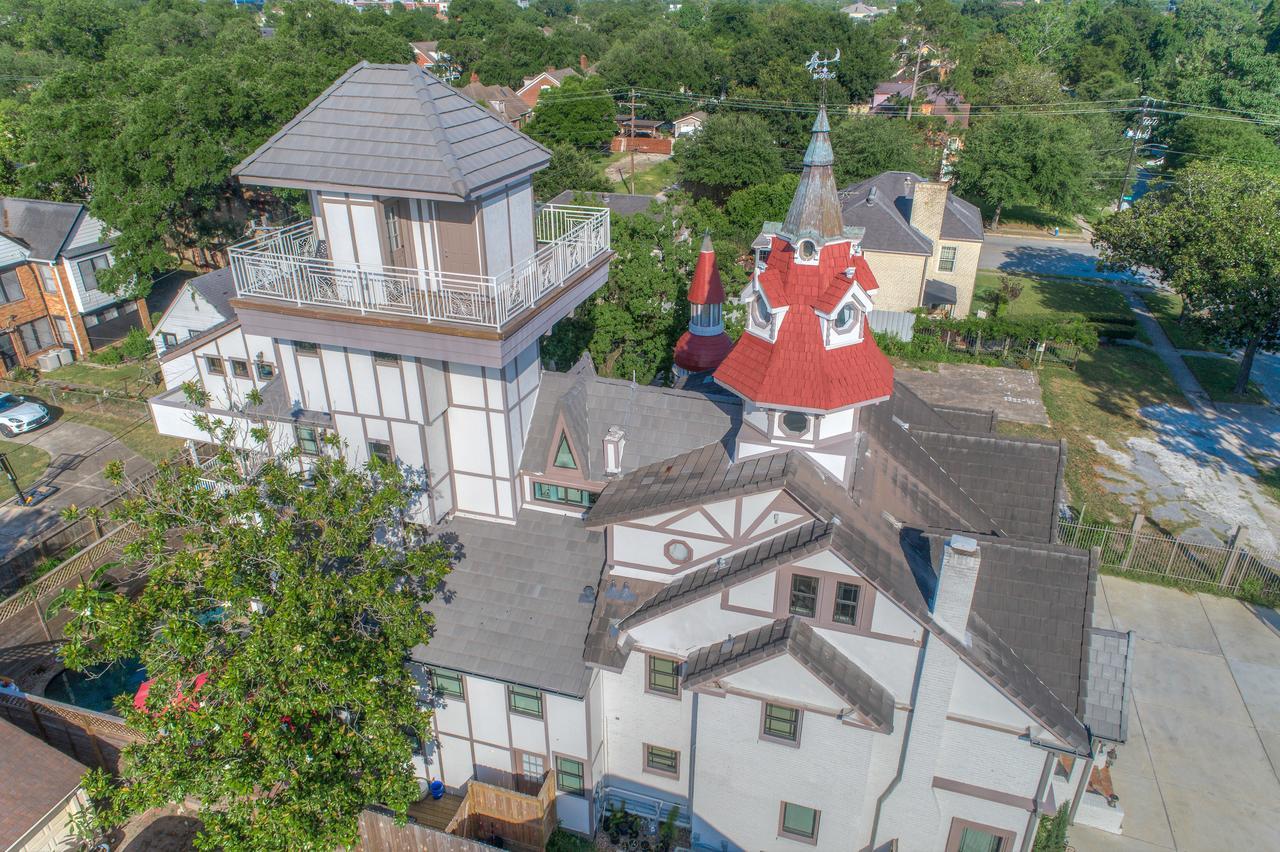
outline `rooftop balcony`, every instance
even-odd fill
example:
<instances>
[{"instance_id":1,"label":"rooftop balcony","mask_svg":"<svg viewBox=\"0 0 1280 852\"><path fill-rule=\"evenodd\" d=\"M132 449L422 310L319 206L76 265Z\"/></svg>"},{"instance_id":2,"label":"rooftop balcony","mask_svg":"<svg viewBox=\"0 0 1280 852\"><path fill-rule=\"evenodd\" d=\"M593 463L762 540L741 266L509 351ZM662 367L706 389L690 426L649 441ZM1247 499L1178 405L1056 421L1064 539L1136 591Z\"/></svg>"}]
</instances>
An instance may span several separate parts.
<instances>
[{"instance_id":1,"label":"rooftop balcony","mask_svg":"<svg viewBox=\"0 0 1280 852\"><path fill-rule=\"evenodd\" d=\"M229 252L237 297L268 300L303 307L326 308L365 315L391 317L502 331L544 304L555 300L563 288L610 256L610 223L608 209L548 204L538 209L533 218L537 248L528 258L493 275L471 275L438 270L403 268L380 264L334 261L310 221L276 230L232 247Z\"/></svg>"}]
</instances>

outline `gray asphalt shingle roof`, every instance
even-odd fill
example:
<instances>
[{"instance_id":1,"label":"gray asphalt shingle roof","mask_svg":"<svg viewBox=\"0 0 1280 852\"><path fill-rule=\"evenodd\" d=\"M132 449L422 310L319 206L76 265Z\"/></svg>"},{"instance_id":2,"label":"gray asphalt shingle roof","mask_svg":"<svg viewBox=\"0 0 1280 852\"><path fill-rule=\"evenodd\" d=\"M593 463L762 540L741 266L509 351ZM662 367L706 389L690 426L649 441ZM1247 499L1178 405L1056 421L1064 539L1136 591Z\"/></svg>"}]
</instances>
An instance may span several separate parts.
<instances>
[{"instance_id":1,"label":"gray asphalt shingle roof","mask_svg":"<svg viewBox=\"0 0 1280 852\"><path fill-rule=\"evenodd\" d=\"M85 210L83 204L47 201L43 200L0 196L0 233L17 241L27 248L33 260L52 261L56 259Z\"/></svg>"},{"instance_id":2,"label":"gray asphalt shingle roof","mask_svg":"<svg viewBox=\"0 0 1280 852\"><path fill-rule=\"evenodd\" d=\"M337 81L232 171L234 175L247 184L383 193L394 196L460 200L474 199L484 192L529 175L549 163L549 152L490 111L415 65L377 65L361 62L342 75Z\"/></svg>"},{"instance_id":3,"label":"gray asphalt shingle roof","mask_svg":"<svg viewBox=\"0 0 1280 852\"><path fill-rule=\"evenodd\" d=\"M864 250L927 255L932 253L932 241L910 225L911 207L915 184L924 181L922 177L911 172L889 171L845 188L840 192L843 220L846 226L864 227L865 232L861 242ZM973 205L949 193L942 222L941 237L946 240L982 241L984 236L980 211Z\"/></svg>"},{"instance_id":4,"label":"gray asphalt shingle roof","mask_svg":"<svg viewBox=\"0 0 1280 852\"><path fill-rule=\"evenodd\" d=\"M794 617L778 620L747 632L699 649L690 656L684 665L683 682L687 689L720 678L787 653L881 731L892 731L894 702L888 691L844 654L816 633L808 624Z\"/></svg>"},{"instance_id":5,"label":"gray asphalt shingle roof","mask_svg":"<svg viewBox=\"0 0 1280 852\"><path fill-rule=\"evenodd\" d=\"M1082 692L1083 718L1095 736L1117 742L1125 742L1127 738L1127 706L1128 686L1132 664L1132 632L1123 632L1091 627L1087 637L1086 675Z\"/></svg>"},{"instance_id":6,"label":"gray asphalt shingle roof","mask_svg":"<svg viewBox=\"0 0 1280 852\"><path fill-rule=\"evenodd\" d=\"M575 518L525 509L514 526L457 517L437 527L439 538L455 548L455 566L428 607L437 617L434 634L428 644L414 649L413 660L428 666L437 666L577 697L585 695L589 673L583 658L583 641L589 625L605 555L604 533L587 529Z\"/></svg>"},{"instance_id":7,"label":"gray asphalt shingle roof","mask_svg":"<svg viewBox=\"0 0 1280 852\"><path fill-rule=\"evenodd\" d=\"M544 372L522 459L523 469L543 473L554 441L559 442L555 430L561 416L578 452L586 455L585 477L597 481L605 480L604 437L611 427L621 427L625 440L621 462L623 473L729 437L740 423L742 402L722 392L714 395L631 383L597 376L588 357L583 359L568 373Z\"/></svg>"},{"instance_id":8,"label":"gray asphalt shingle roof","mask_svg":"<svg viewBox=\"0 0 1280 852\"><path fill-rule=\"evenodd\" d=\"M230 267L225 267L190 279L186 284L194 289L225 320L234 319L237 315L229 303L236 293Z\"/></svg>"},{"instance_id":9,"label":"gray asphalt shingle roof","mask_svg":"<svg viewBox=\"0 0 1280 852\"><path fill-rule=\"evenodd\" d=\"M584 204L603 207L620 216L626 216L647 211L657 198L657 196L622 193L581 192ZM558 205L575 205L580 192L568 189L551 199L550 203Z\"/></svg>"}]
</instances>

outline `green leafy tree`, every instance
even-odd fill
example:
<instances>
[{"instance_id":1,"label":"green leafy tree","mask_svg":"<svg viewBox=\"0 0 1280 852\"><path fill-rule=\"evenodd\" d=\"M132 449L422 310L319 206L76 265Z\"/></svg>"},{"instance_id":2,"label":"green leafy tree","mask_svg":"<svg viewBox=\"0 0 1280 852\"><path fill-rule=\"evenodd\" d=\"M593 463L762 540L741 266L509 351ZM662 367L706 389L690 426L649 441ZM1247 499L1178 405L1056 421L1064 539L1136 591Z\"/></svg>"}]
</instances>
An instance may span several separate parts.
<instances>
[{"instance_id":1,"label":"green leafy tree","mask_svg":"<svg viewBox=\"0 0 1280 852\"><path fill-rule=\"evenodd\" d=\"M1042 816L1038 823L1032 852L1064 852L1068 849L1067 842L1067 836L1070 820L1069 806L1063 804L1053 816Z\"/></svg>"},{"instance_id":2,"label":"green leafy tree","mask_svg":"<svg viewBox=\"0 0 1280 852\"><path fill-rule=\"evenodd\" d=\"M992 228L998 227L1000 215L1008 206L1027 205L1063 214L1079 212L1086 207L1094 190L1091 177L1094 158L1087 131L1074 119L1030 114L1003 113L977 122L966 138L957 168L956 188L960 194L978 199L992 210Z\"/></svg>"},{"instance_id":3,"label":"green leafy tree","mask_svg":"<svg viewBox=\"0 0 1280 852\"><path fill-rule=\"evenodd\" d=\"M1199 163L1186 167L1174 181L1141 199L1130 209L1109 217L1096 229L1094 239L1104 261L1113 268L1148 268L1185 299L1190 319L1214 339L1244 350L1234 389L1239 395L1245 392L1257 351L1280 348L1280 243L1274 236L1280 232L1280 189L1273 172L1231 164Z\"/></svg>"},{"instance_id":4,"label":"green leafy tree","mask_svg":"<svg viewBox=\"0 0 1280 852\"><path fill-rule=\"evenodd\" d=\"M578 192L609 192L613 186L601 172L598 159L567 144L559 144L551 147L551 159L548 166L534 175L533 181L535 194L539 200L545 202L567 190Z\"/></svg>"},{"instance_id":5,"label":"green leafy tree","mask_svg":"<svg viewBox=\"0 0 1280 852\"><path fill-rule=\"evenodd\" d=\"M841 186L866 179L887 171L903 171L919 173L927 177L935 174L941 162L941 152L928 144L924 134L925 125L923 121L908 122L904 120L862 116L838 122L832 129L831 136L837 180Z\"/></svg>"},{"instance_id":6,"label":"green leafy tree","mask_svg":"<svg viewBox=\"0 0 1280 852\"><path fill-rule=\"evenodd\" d=\"M798 186L799 174L785 174L769 183L758 183L739 190L731 194L725 203L724 210L731 232L741 251L745 251L759 231L764 222L783 220Z\"/></svg>"},{"instance_id":7,"label":"green leafy tree","mask_svg":"<svg viewBox=\"0 0 1280 852\"><path fill-rule=\"evenodd\" d=\"M134 658L143 662L151 683L142 710L128 696L117 698L116 707L141 740L125 747L119 778L97 773L87 779L97 827L118 825L131 815L162 804L196 800L203 826L195 845L203 850L331 850L354 842L360 811L377 802L401 814L420 795L411 767L410 733L423 735L431 718L417 703L418 687L405 662L413 648L429 641L432 616L424 608L449 568L450 555L439 542L424 543L406 523L411 477L376 461L364 470L352 470L337 455L318 458L309 482L297 469L296 456L271 460L257 472L226 441L254 444L266 438L264 428L240 435L202 415L198 425L222 443L211 472L220 488L208 489L197 467L164 465L153 485L124 499L114 516L135 526L140 536L123 551L132 579L145 583L137 594L100 586L99 576L60 595L53 606L69 612L61 655L71 669ZM107 475L119 484L123 470L113 463Z\"/></svg>"},{"instance_id":8,"label":"green leafy tree","mask_svg":"<svg viewBox=\"0 0 1280 852\"><path fill-rule=\"evenodd\" d=\"M754 113L721 112L710 116L695 136L677 143L674 158L682 180L696 185L712 195L723 198L733 191L753 184L771 181L782 173L783 165L779 150L765 121Z\"/></svg>"},{"instance_id":9,"label":"green leafy tree","mask_svg":"<svg viewBox=\"0 0 1280 852\"><path fill-rule=\"evenodd\" d=\"M682 89L697 92L706 92L710 82L706 52L688 33L660 18L638 28L634 35L616 40L600 60L598 70L611 89L628 90L633 87L648 90L636 99L645 102L645 107L637 113L643 117L670 120L691 109L686 100L676 96ZM659 92L671 92L673 97L663 97Z\"/></svg>"},{"instance_id":10,"label":"green leafy tree","mask_svg":"<svg viewBox=\"0 0 1280 852\"><path fill-rule=\"evenodd\" d=\"M1192 116L1180 119L1165 139L1170 150L1166 164L1175 170L1204 159L1255 166L1271 170L1280 170L1280 149L1273 140L1249 123L1224 121Z\"/></svg>"},{"instance_id":11,"label":"green leafy tree","mask_svg":"<svg viewBox=\"0 0 1280 852\"><path fill-rule=\"evenodd\" d=\"M598 149L607 144L616 131L614 102L598 77L569 76L559 87L545 89L539 97L533 119L526 132L535 139L549 146L565 144L581 149Z\"/></svg>"}]
</instances>

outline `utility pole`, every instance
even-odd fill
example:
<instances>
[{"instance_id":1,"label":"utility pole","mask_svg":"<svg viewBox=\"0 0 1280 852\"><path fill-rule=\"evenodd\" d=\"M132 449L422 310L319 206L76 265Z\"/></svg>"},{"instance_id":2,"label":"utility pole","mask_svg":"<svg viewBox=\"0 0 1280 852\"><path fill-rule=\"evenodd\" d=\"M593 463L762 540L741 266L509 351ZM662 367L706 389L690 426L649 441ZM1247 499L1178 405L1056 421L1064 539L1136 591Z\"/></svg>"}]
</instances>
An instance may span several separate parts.
<instances>
[{"instance_id":1,"label":"utility pole","mask_svg":"<svg viewBox=\"0 0 1280 852\"><path fill-rule=\"evenodd\" d=\"M8 458L6 453L0 453L0 467L14 490L16 494L19 505L26 505L27 498L19 484L18 478Z\"/></svg>"},{"instance_id":2,"label":"utility pole","mask_svg":"<svg viewBox=\"0 0 1280 852\"><path fill-rule=\"evenodd\" d=\"M639 106L644 106L647 104L639 103L635 100L635 90L633 87L630 91L629 100L621 105L630 107L630 115L628 128L624 138L627 139L634 139L635 133L636 109ZM631 194L635 195L635 188L634 177L635 173L634 154L634 147L630 144L625 143L629 152L630 170L630 190Z\"/></svg>"},{"instance_id":3,"label":"utility pole","mask_svg":"<svg viewBox=\"0 0 1280 852\"><path fill-rule=\"evenodd\" d=\"M1148 119L1149 99L1144 95L1137 128L1129 129L1132 141L1124 173L1121 180L1119 193L1117 199L1116 211L1120 213L1128 188L1130 175L1140 141L1149 138L1154 119Z\"/></svg>"},{"instance_id":4,"label":"utility pole","mask_svg":"<svg viewBox=\"0 0 1280 852\"><path fill-rule=\"evenodd\" d=\"M920 66L924 53L924 42L917 43L916 54L912 82L906 117L908 121L912 118L914 105L914 100L917 95L918 80L920 73Z\"/></svg>"}]
</instances>

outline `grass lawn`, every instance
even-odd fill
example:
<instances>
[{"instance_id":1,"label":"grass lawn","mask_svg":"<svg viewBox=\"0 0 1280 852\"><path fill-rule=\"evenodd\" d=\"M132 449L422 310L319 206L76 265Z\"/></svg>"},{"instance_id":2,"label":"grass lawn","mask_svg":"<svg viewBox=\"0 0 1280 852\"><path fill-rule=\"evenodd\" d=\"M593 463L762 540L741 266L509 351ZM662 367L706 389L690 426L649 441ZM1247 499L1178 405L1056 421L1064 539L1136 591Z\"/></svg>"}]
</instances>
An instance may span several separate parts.
<instances>
[{"instance_id":1,"label":"grass lawn","mask_svg":"<svg viewBox=\"0 0 1280 852\"><path fill-rule=\"evenodd\" d=\"M94 411L80 411L67 409L64 413L63 418L102 429L118 437L123 444L141 456L154 463L171 457L184 445L182 440L158 434L149 419L139 421L118 415Z\"/></svg>"},{"instance_id":2,"label":"grass lawn","mask_svg":"<svg viewBox=\"0 0 1280 852\"><path fill-rule=\"evenodd\" d=\"M1179 320L1182 309L1182 298L1175 293L1159 291L1142 291L1141 297L1175 347L1181 349L1226 352L1225 348L1205 338L1199 329L1190 324Z\"/></svg>"},{"instance_id":3,"label":"grass lawn","mask_svg":"<svg viewBox=\"0 0 1280 852\"><path fill-rule=\"evenodd\" d=\"M635 185L634 194L645 195L654 195L674 183L676 179L676 165L670 158L641 167L638 163L634 181ZM615 182L613 191L620 193L631 192L628 180Z\"/></svg>"},{"instance_id":4,"label":"grass lawn","mask_svg":"<svg viewBox=\"0 0 1280 852\"><path fill-rule=\"evenodd\" d=\"M5 453L18 478L21 487L26 488L35 483L44 473L51 459L49 454L43 450L33 446L0 440L0 453ZM5 476L0 482L0 500L7 499L12 496L12 488Z\"/></svg>"},{"instance_id":5,"label":"grass lawn","mask_svg":"<svg viewBox=\"0 0 1280 852\"><path fill-rule=\"evenodd\" d=\"M991 310L991 296L998 291L1002 277L1008 277L1024 286L1020 298L1001 308L1002 315L1013 318L1062 312L1082 313L1095 318L1108 316L1129 317L1132 313L1123 296L1115 287L1070 279L1033 277L985 270L976 273L974 305Z\"/></svg>"},{"instance_id":6,"label":"grass lawn","mask_svg":"<svg viewBox=\"0 0 1280 852\"><path fill-rule=\"evenodd\" d=\"M123 391L126 387L132 391L135 386L147 380L157 372L158 367L155 361L149 360L141 362L129 363L112 366L101 366L88 362L78 361L45 374L43 378L67 384Z\"/></svg>"},{"instance_id":7,"label":"grass lawn","mask_svg":"<svg viewBox=\"0 0 1280 852\"><path fill-rule=\"evenodd\" d=\"M1018 206L1016 207L1007 207L1001 211L1000 228L1021 229L1019 230L1035 229L1049 231L1056 227L1064 234L1078 235L1082 232L1073 217L1035 209L1032 207ZM979 205L984 223L989 225L994 211L992 207Z\"/></svg>"},{"instance_id":8,"label":"grass lawn","mask_svg":"<svg viewBox=\"0 0 1280 852\"><path fill-rule=\"evenodd\" d=\"M1214 402L1266 404L1267 400L1257 385L1251 380L1243 395L1232 393L1239 370L1239 363L1230 359L1207 356L1188 356L1183 356L1183 360L1195 375L1202 387Z\"/></svg>"},{"instance_id":9,"label":"grass lawn","mask_svg":"<svg viewBox=\"0 0 1280 852\"><path fill-rule=\"evenodd\" d=\"M1066 479L1071 505L1077 508L1086 503L1088 516L1126 523L1134 510L1104 488L1097 466L1115 469L1115 463L1096 450L1092 438L1102 439L1113 450L1121 450L1126 440L1147 430L1137 411L1141 407L1163 403L1185 405L1185 400L1159 357L1153 352L1132 347L1108 346L1081 355L1075 372L1060 366L1046 367L1040 372L1043 398L1052 427L1001 421L1000 432L1068 440Z\"/></svg>"}]
</instances>

